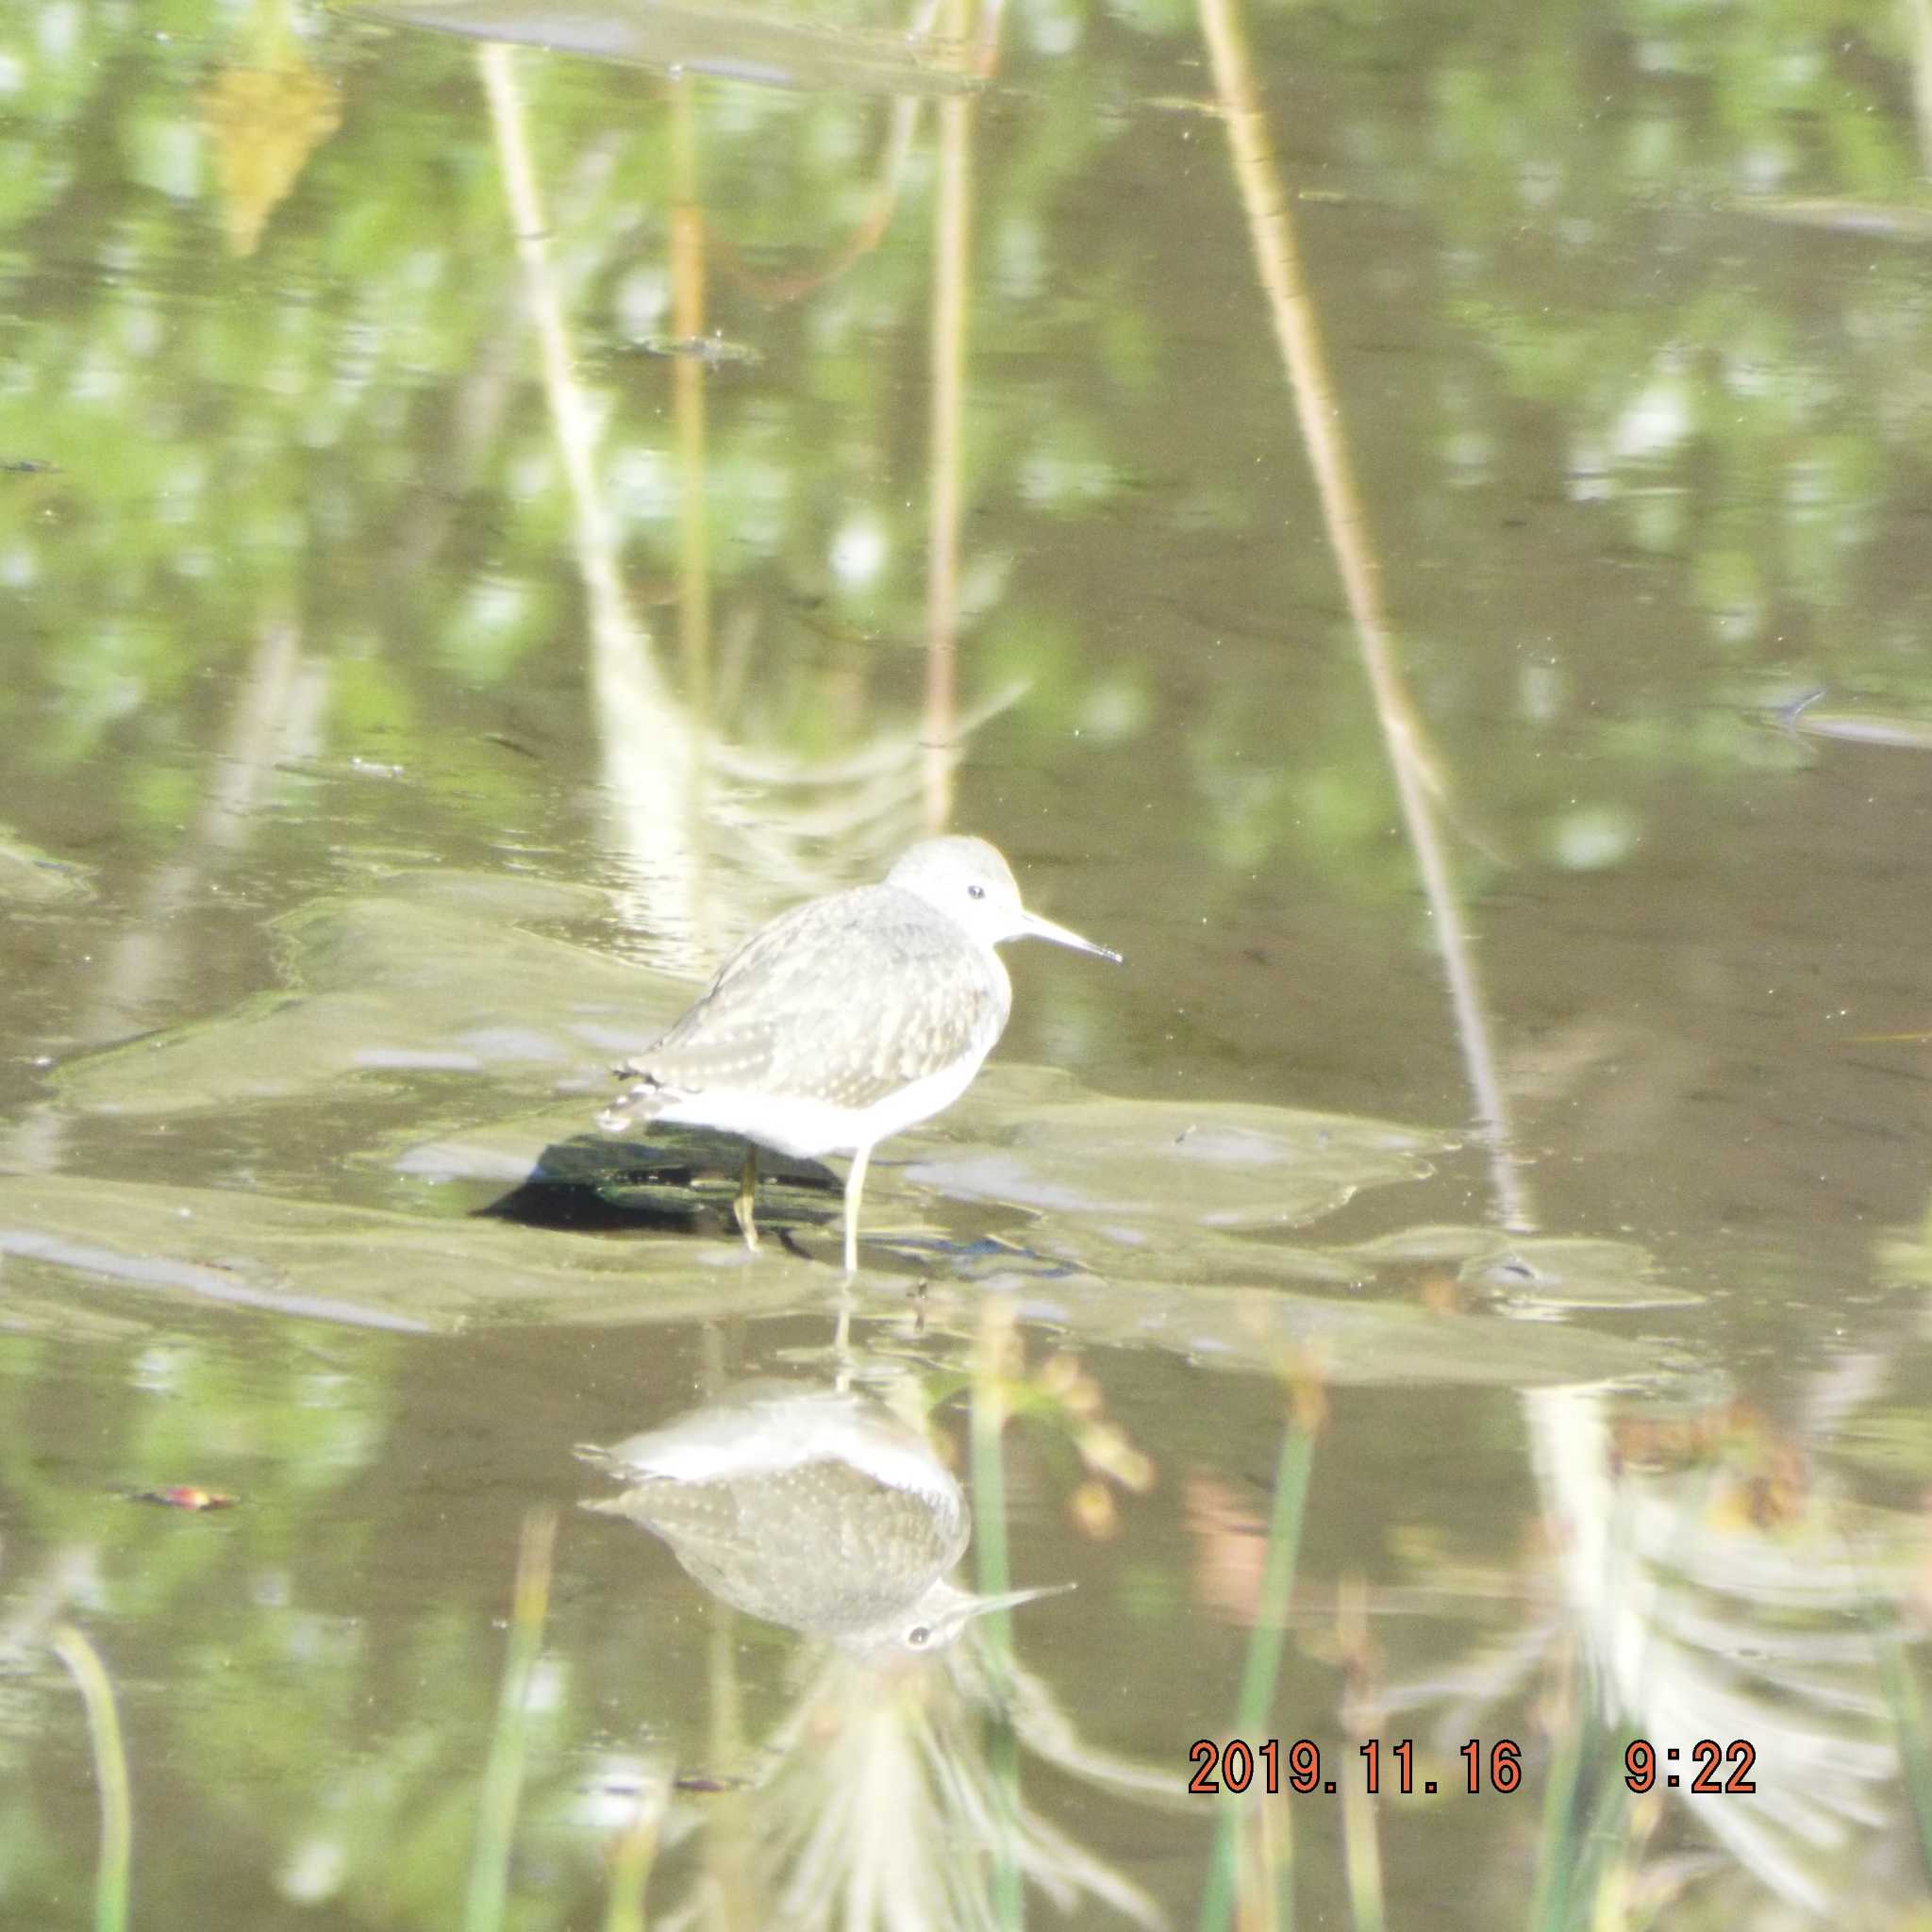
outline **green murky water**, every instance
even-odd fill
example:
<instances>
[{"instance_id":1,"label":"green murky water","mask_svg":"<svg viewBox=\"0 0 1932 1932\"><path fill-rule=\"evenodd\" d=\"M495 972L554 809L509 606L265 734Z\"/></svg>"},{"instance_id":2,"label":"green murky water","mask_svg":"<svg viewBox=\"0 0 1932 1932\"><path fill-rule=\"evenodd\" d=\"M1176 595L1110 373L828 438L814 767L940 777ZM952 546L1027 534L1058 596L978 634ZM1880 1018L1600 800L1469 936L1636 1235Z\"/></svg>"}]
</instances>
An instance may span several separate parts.
<instances>
[{"instance_id":1,"label":"green murky water","mask_svg":"<svg viewBox=\"0 0 1932 1932\"><path fill-rule=\"evenodd\" d=\"M0 21L0 1925L903 1927L1083 1924L1915 1924L1924 1912L1927 1191L1923 854L1932 810L1924 37L1909 14L1071 7L878 13L463 0L397 10L56 0ZM769 1160L755 1257L731 1236L738 1149L706 1133L597 1134L613 1062L655 1037L730 945L787 904L864 879L939 826L995 840L1034 906L1126 954L1122 972L1015 946L1013 1024L968 1096L874 1160L860 1278L841 1286L839 1164ZM608 1518L574 1454L697 1413L678 1452L739 1457ZM744 1424L745 1377L861 1393L894 1419L850 1438ZM887 1618L891 1655L785 1605L837 1599ZM1243 1804L1187 1791L1197 1763L1241 1782L1238 1734L1260 1754ZM947 1592L1074 1584L997 1621Z\"/></svg>"}]
</instances>

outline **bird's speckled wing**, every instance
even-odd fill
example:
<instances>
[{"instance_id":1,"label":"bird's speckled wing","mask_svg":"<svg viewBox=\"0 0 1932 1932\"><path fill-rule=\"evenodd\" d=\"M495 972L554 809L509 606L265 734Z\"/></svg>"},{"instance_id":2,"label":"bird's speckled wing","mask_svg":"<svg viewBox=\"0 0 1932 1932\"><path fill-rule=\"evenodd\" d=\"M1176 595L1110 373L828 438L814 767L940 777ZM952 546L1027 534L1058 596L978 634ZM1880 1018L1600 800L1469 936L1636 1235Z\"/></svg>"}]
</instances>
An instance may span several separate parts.
<instances>
[{"instance_id":1,"label":"bird's speckled wing","mask_svg":"<svg viewBox=\"0 0 1932 1932\"><path fill-rule=\"evenodd\" d=\"M621 1072L675 1092L722 1088L773 1091L862 1108L913 1080L990 1050L1004 1029L1010 1008L1010 984L996 958L920 897L893 887L875 884L808 902L762 928L724 964L708 991L662 1038Z\"/></svg>"}]
</instances>

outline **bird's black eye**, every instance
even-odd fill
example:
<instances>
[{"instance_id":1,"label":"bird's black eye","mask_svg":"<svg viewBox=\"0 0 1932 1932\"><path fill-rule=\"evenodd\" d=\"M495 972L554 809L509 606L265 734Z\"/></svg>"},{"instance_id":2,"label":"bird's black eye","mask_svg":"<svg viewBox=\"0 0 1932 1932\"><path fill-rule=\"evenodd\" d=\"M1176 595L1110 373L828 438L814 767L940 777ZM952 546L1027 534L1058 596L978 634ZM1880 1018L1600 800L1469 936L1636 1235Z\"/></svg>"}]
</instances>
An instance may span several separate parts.
<instances>
[{"instance_id":1,"label":"bird's black eye","mask_svg":"<svg viewBox=\"0 0 1932 1932\"><path fill-rule=\"evenodd\" d=\"M905 1640L908 1647L915 1649L923 1648L929 1642L932 1633L928 1625L917 1625L908 1631Z\"/></svg>"},{"instance_id":2,"label":"bird's black eye","mask_svg":"<svg viewBox=\"0 0 1932 1932\"><path fill-rule=\"evenodd\" d=\"M968 895L975 900L985 898L985 887L980 884L975 883L968 885Z\"/></svg>"}]
</instances>

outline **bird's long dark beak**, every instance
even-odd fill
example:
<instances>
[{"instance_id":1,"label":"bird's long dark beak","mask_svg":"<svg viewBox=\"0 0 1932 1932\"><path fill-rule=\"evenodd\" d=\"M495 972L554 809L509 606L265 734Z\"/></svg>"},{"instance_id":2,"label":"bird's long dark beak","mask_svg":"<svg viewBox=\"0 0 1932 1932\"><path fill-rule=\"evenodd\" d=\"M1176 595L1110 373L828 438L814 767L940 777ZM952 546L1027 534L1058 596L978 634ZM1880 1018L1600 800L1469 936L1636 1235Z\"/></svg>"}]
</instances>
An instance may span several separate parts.
<instances>
[{"instance_id":1,"label":"bird's long dark beak","mask_svg":"<svg viewBox=\"0 0 1932 1932\"><path fill-rule=\"evenodd\" d=\"M1111 949L1096 943L1071 930L1032 912L1022 910L1022 936L1035 937L1104 958L1115 963L1123 963L1122 956Z\"/></svg>"}]
</instances>

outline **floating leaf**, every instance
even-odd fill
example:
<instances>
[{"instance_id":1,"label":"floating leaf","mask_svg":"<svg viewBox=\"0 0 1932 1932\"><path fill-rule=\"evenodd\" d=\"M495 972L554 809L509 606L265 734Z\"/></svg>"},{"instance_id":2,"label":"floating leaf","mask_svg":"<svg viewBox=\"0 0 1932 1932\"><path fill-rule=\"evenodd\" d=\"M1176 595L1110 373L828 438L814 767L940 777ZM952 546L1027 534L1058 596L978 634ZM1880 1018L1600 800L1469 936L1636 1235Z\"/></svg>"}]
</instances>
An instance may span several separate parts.
<instances>
[{"instance_id":1,"label":"floating leaf","mask_svg":"<svg viewBox=\"0 0 1932 1932\"><path fill-rule=\"evenodd\" d=\"M480 875L410 873L375 893L320 901L275 923L297 991L262 994L218 1019L178 1027L70 1063L55 1076L69 1103L89 1109L151 1116L294 1098L358 1077L371 1084L431 1071L486 1074L522 1089L553 1090L560 1076L582 1077L674 1017L691 993L684 983L520 929L517 922L590 915L605 903L593 893Z\"/></svg>"},{"instance_id":2,"label":"floating leaf","mask_svg":"<svg viewBox=\"0 0 1932 1932\"><path fill-rule=\"evenodd\" d=\"M1339 1208L1364 1187L1424 1178L1432 1170L1428 1157L1454 1149L1455 1138L1435 1131L1348 1116L1232 1103L1151 1102L1095 1095L1028 1107L1019 1118L991 1112L1003 1096L988 1075L968 1106L948 1116L949 1133L982 1133L990 1145L947 1148L918 1159L910 1175L961 1197L990 1199L1079 1219L1123 1248L1139 1248L1185 1229L1246 1230L1300 1225Z\"/></svg>"},{"instance_id":3,"label":"floating leaf","mask_svg":"<svg viewBox=\"0 0 1932 1932\"><path fill-rule=\"evenodd\" d=\"M1344 1252L1363 1271L1434 1264L1456 1267L1459 1283L1502 1301L1518 1312L1593 1307L1604 1308L1670 1307L1698 1303L1699 1295L1657 1282L1653 1257L1638 1243L1610 1239L1515 1236L1481 1226L1428 1225L1357 1244Z\"/></svg>"},{"instance_id":4,"label":"floating leaf","mask_svg":"<svg viewBox=\"0 0 1932 1932\"><path fill-rule=\"evenodd\" d=\"M79 1178L0 1175L0 1252L134 1291L156 1291L294 1317L424 1333L491 1323L690 1321L720 1313L822 1305L835 1276L774 1248L750 1258L736 1241L596 1238L476 1216L441 1221L400 1213L290 1201L255 1193Z\"/></svg>"},{"instance_id":5,"label":"floating leaf","mask_svg":"<svg viewBox=\"0 0 1932 1932\"><path fill-rule=\"evenodd\" d=\"M1407 1305L1298 1294L1271 1288L1209 1288L1078 1276L1063 1280L1029 1279L1021 1302L1028 1321L1062 1324L1085 1346L1140 1344L1186 1357L1201 1365L1251 1373L1296 1368L1333 1384L1534 1387L1647 1379L1662 1370L1666 1358L1657 1349L1569 1324L1508 1322L1488 1314L1442 1314Z\"/></svg>"},{"instance_id":6,"label":"floating leaf","mask_svg":"<svg viewBox=\"0 0 1932 1932\"><path fill-rule=\"evenodd\" d=\"M1257 1107L1177 1106L1088 1094L1060 1071L1006 1061L983 1071L968 1097L942 1117L884 1142L870 1170L864 1243L875 1257L894 1241L926 1254L991 1240L1015 1263L1165 1282L1350 1284L1362 1267L1352 1255L1242 1236L1299 1224L1339 1206L1361 1189L1427 1174L1424 1153L1454 1145L1447 1138L1384 1123ZM575 1102L392 1149L395 1170L429 1181L473 1180L590 1190L602 1199L666 1216L709 1207L723 1219L738 1186L742 1142L730 1136L654 1124L619 1138L586 1133L587 1107ZM761 1150L758 1214L773 1225L838 1224L840 1179L818 1162L790 1160Z\"/></svg>"}]
</instances>

